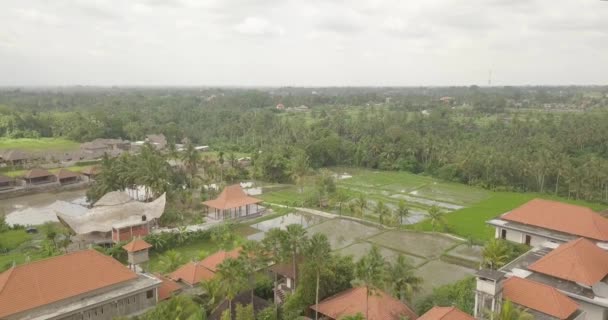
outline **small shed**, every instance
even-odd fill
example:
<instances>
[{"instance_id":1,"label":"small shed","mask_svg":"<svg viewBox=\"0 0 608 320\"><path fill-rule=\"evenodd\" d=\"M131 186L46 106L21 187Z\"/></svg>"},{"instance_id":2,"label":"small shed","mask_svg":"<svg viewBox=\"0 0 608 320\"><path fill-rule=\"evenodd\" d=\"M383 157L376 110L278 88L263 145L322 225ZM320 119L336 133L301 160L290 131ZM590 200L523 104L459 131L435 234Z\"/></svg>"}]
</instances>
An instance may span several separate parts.
<instances>
[{"instance_id":1,"label":"small shed","mask_svg":"<svg viewBox=\"0 0 608 320\"><path fill-rule=\"evenodd\" d=\"M86 168L80 173L84 176L90 181L95 179L97 175L101 172L101 168L98 166L91 166Z\"/></svg>"},{"instance_id":2,"label":"small shed","mask_svg":"<svg viewBox=\"0 0 608 320\"><path fill-rule=\"evenodd\" d=\"M137 265L149 261L149 255L148 250L153 246L140 238L134 238L131 242L127 244L122 247L127 252L128 256L128 261L130 265Z\"/></svg>"},{"instance_id":3,"label":"small shed","mask_svg":"<svg viewBox=\"0 0 608 320\"><path fill-rule=\"evenodd\" d=\"M23 177L27 185L43 184L55 182L55 175L44 169L38 168L29 170Z\"/></svg>"},{"instance_id":4,"label":"small shed","mask_svg":"<svg viewBox=\"0 0 608 320\"><path fill-rule=\"evenodd\" d=\"M14 185L14 179L10 177L6 176L0 175L0 190L5 189L12 188Z\"/></svg>"},{"instance_id":5,"label":"small shed","mask_svg":"<svg viewBox=\"0 0 608 320\"><path fill-rule=\"evenodd\" d=\"M80 178L79 174L69 170L61 168L59 171L56 175L57 179L61 185L67 184L74 183L78 182Z\"/></svg>"}]
</instances>

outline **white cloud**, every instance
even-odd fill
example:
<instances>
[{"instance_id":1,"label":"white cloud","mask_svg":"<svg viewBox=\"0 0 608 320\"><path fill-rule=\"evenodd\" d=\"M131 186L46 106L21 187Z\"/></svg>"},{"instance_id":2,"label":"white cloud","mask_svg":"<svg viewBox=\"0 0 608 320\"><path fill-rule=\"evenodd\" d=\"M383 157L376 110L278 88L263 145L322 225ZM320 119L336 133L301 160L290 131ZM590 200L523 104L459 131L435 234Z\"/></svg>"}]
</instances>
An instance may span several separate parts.
<instances>
[{"instance_id":1,"label":"white cloud","mask_svg":"<svg viewBox=\"0 0 608 320\"><path fill-rule=\"evenodd\" d=\"M274 25L267 20L262 18L256 17L247 17L240 24L235 25L234 30L242 34L247 35L253 35L257 36L272 35L270 36L278 35L282 35L285 33L284 29L280 26Z\"/></svg>"}]
</instances>

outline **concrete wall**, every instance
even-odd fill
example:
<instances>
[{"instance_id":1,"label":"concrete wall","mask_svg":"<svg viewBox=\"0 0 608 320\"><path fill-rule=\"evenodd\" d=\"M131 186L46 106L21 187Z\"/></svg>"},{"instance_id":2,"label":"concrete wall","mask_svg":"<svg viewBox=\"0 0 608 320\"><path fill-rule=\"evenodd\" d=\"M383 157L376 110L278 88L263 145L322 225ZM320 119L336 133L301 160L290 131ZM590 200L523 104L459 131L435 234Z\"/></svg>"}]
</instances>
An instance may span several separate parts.
<instances>
[{"instance_id":1,"label":"concrete wall","mask_svg":"<svg viewBox=\"0 0 608 320\"><path fill-rule=\"evenodd\" d=\"M150 290L132 295L115 301L109 301L102 305L87 309L84 309L70 315L65 315L50 319L51 320L111 320L115 317L134 315L154 306L155 306L157 297L156 298L157 290L155 289L150 289Z\"/></svg>"},{"instance_id":2,"label":"concrete wall","mask_svg":"<svg viewBox=\"0 0 608 320\"><path fill-rule=\"evenodd\" d=\"M586 312L586 320L604 320L608 318L608 313L606 309L599 306L578 300L576 301L579 305L579 308L584 311Z\"/></svg>"}]
</instances>

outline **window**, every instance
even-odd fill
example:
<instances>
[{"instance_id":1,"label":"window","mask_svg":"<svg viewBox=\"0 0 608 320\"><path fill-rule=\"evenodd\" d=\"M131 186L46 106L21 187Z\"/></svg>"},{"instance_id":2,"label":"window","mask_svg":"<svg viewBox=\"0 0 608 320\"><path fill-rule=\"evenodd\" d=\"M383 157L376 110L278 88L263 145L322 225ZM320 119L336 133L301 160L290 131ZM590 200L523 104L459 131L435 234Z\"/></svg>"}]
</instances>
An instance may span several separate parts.
<instances>
[{"instance_id":1,"label":"window","mask_svg":"<svg viewBox=\"0 0 608 320\"><path fill-rule=\"evenodd\" d=\"M531 236L529 235L525 235L525 243L526 245L530 245L531 243Z\"/></svg>"},{"instance_id":2,"label":"window","mask_svg":"<svg viewBox=\"0 0 608 320\"><path fill-rule=\"evenodd\" d=\"M506 229L502 229L501 232L501 239L506 239L507 235L507 231Z\"/></svg>"},{"instance_id":3,"label":"window","mask_svg":"<svg viewBox=\"0 0 608 320\"><path fill-rule=\"evenodd\" d=\"M147 300L148 299L152 299L154 297L154 293L153 290L148 290L146 293Z\"/></svg>"}]
</instances>

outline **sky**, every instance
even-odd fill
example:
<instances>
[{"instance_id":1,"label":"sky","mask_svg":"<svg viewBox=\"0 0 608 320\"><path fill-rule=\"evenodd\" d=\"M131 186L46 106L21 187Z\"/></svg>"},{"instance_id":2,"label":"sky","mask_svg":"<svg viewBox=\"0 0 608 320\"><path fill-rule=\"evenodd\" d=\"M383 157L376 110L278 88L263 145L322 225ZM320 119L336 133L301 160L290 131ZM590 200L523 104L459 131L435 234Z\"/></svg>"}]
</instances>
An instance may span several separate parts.
<instances>
[{"instance_id":1,"label":"sky","mask_svg":"<svg viewBox=\"0 0 608 320\"><path fill-rule=\"evenodd\" d=\"M608 1L590 0L259 0L1 0L0 5L0 86L134 85L241 86L413 86L486 85L491 77L491 85L541 85L608 84Z\"/></svg>"}]
</instances>

